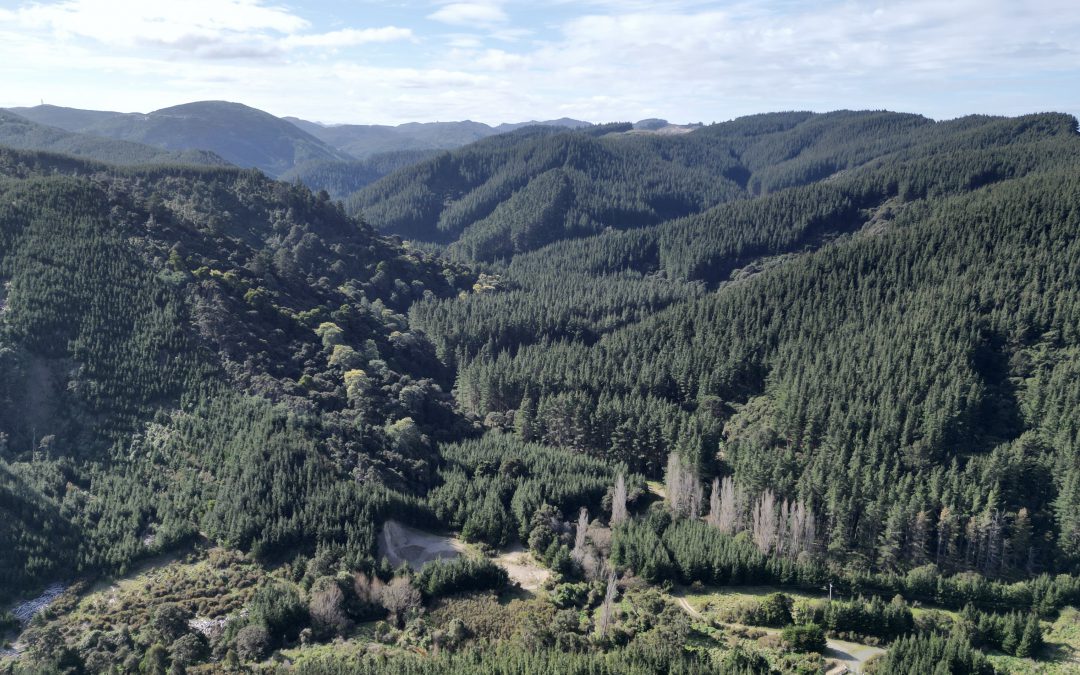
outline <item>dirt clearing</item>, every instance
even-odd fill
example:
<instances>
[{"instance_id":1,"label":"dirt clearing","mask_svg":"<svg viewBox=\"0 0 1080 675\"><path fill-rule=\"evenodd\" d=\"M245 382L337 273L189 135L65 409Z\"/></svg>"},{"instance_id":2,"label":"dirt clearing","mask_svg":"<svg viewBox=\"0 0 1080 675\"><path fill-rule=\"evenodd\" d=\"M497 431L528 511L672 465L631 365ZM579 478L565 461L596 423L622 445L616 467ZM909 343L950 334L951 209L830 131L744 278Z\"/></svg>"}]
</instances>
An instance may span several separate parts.
<instances>
[{"instance_id":1,"label":"dirt clearing","mask_svg":"<svg viewBox=\"0 0 1080 675\"><path fill-rule=\"evenodd\" d=\"M511 580L519 584L523 590L536 591L550 576L550 570L542 567L537 563L532 554L524 550L519 544L500 553L494 560L498 564L506 570Z\"/></svg>"},{"instance_id":2,"label":"dirt clearing","mask_svg":"<svg viewBox=\"0 0 1080 675\"><path fill-rule=\"evenodd\" d=\"M418 571L426 563L439 559L450 560L470 551L469 546L456 537L437 535L413 528L393 520L387 520L379 537L379 555L387 558L392 566L396 567L405 562ZM550 577L550 571L538 564L531 554L518 544L499 553L492 559L506 570L512 582L516 582L524 590L535 591Z\"/></svg>"},{"instance_id":3,"label":"dirt clearing","mask_svg":"<svg viewBox=\"0 0 1080 675\"><path fill-rule=\"evenodd\" d=\"M438 559L454 559L467 550L467 546L457 538L441 536L421 531L389 519L384 525L379 541L379 554L388 559L392 566L396 567L405 561L415 570L419 570L425 563Z\"/></svg>"}]
</instances>

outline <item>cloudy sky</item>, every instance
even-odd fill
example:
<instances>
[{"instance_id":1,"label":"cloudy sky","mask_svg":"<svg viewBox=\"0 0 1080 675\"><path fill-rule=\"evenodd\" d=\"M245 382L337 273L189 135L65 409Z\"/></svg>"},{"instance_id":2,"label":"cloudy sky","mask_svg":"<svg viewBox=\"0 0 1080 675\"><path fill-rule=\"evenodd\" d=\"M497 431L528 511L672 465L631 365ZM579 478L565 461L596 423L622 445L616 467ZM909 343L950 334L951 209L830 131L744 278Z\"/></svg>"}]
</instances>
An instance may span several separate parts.
<instances>
[{"instance_id":1,"label":"cloudy sky","mask_svg":"<svg viewBox=\"0 0 1080 675\"><path fill-rule=\"evenodd\" d=\"M1014 114L1052 110L1080 114L1080 14L1075 0L761 0L753 3L688 0L485 0L479 1L255 0L0 0L0 107L48 103L73 107L144 112L198 99L236 100L274 113L327 122L382 123L469 119L493 123L568 116L596 122L662 117L678 122L719 121L750 113L779 110L886 109L916 112L940 119L971 113Z\"/></svg>"}]
</instances>

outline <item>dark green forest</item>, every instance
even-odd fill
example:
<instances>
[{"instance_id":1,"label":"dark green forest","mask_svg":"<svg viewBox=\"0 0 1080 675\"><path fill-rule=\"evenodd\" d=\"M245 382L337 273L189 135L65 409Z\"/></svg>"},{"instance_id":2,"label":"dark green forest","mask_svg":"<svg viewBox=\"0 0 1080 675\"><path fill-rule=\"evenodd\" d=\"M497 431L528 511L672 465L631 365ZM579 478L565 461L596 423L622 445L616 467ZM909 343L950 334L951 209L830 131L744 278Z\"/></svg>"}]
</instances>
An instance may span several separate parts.
<instances>
[{"instance_id":1,"label":"dark green forest","mask_svg":"<svg viewBox=\"0 0 1080 675\"><path fill-rule=\"evenodd\" d=\"M581 128L525 127L446 152L412 152L296 165L279 183L252 169L170 163L122 167L59 154L0 148L0 596L6 608L60 581L75 589L25 628L23 657L0 668L65 672L229 672L249 667L336 672L822 672L824 639L849 639L888 650L866 666L878 673L986 673L1055 656L1047 640L1080 599L1080 139L1071 116L969 117L940 122L905 113L759 114L673 136L631 132L628 123ZM170 604L149 603L89 632L94 583L140 573L162 555L213 570L217 591L169 590ZM388 522L460 541L461 557L418 565L390 562ZM684 594L743 587L777 589L764 600L731 608L679 609ZM523 588L507 574L506 551L528 557L546 577L537 588ZM186 621L221 617L219 633L192 631Z\"/></svg>"}]
</instances>

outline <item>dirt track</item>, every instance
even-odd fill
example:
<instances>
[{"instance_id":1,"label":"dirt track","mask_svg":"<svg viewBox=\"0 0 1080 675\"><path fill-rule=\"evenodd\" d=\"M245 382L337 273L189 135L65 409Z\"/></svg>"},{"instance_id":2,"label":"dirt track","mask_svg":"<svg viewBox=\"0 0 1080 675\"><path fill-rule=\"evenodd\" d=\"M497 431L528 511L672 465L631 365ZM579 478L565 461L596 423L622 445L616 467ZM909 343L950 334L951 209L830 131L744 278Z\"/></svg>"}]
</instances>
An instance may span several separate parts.
<instances>
[{"instance_id":1,"label":"dirt track","mask_svg":"<svg viewBox=\"0 0 1080 675\"><path fill-rule=\"evenodd\" d=\"M872 657L886 652L880 648L827 638L827 650L823 655L826 659L835 661L846 667L848 672L861 673L864 663ZM675 597L678 606L691 617L701 620L705 620L704 614L693 608L685 598ZM780 634L780 630L769 628L755 628L755 630L760 630L770 634ZM844 671L829 670L830 673Z\"/></svg>"}]
</instances>

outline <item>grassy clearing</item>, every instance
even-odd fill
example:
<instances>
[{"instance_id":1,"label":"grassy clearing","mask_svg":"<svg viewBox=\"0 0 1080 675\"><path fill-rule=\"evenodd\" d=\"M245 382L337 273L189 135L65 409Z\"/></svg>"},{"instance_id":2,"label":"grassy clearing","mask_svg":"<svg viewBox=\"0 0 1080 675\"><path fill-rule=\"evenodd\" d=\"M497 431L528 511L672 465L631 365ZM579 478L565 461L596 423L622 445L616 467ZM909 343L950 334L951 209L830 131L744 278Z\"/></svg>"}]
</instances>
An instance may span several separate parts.
<instances>
[{"instance_id":1,"label":"grassy clearing","mask_svg":"<svg viewBox=\"0 0 1080 675\"><path fill-rule=\"evenodd\" d=\"M1025 675L1080 675L1080 611L1068 606L1054 622L1044 622L1046 648L1039 661L998 654L990 654L990 659L1000 671ZM676 599L682 598L694 609L707 617L735 608L740 604L752 600L759 600L772 593L781 592L795 599L823 599L828 596L823 593L811 593L774 586L746 586L742 587L711 587L675 589L672 594ZM912 608L916 617L931 611L938 611L956 620L958 612L933 607L921 606ZM768 632L774 632L767 629L756 629Z\"/></svg>"},{"instance_id":2,"label":"grassy clearing","mask_svg":"<svg viewBox=\"0 0 1080 675\"><path fill-rule=\"evenodd\" d=\"M999 654L992 654L990 658L995 667L1004 672L1021 674L1058 675L1073 675L1080 674L1080 611L1072 607L1065 607L1054 622L1043 622L1045 649L1040 660L1036 661Z\"/></svg>"},{"instance_id":3,"label":"grassy clearing","mask_svg":"<svg viewBox=\"0 0 1080 675\"><path fill-rule=\"evenodd\" d=\"M705 586L699 588L687 587L673 590L672 596L684 598L694 609L703 613L716 612L733 609L741 603L751 600L760 600L773 593L782 593L792 598L797 602L801 600L826 600L828 596L826 591L812 592L778 586L761 585L763 586L731 586L727 587ZM930 605L912 605L912 614L917 617L931 611L943 613L953 619L957 617L957 612ZM835 596L839 600L847 598ZM882 598L887 601L892 598Z\"/></svg>"},{"instance_id":4,"label":"grassy clearing","mask_svg":"<svg viewBox=\"0 0 1080 675\"><path fill-rule=\"evenodd\" d=\"M705 614L732 609L749 600L759 600L772 593L781 592L797 600L804 599L819 599L827 596L812 594L774 586L753 586L723 587L706 586L698 588L689 587L673 591L673 595L678 598L684 598L690 605L694 609Z\"/></svg>"}]
</instances>

